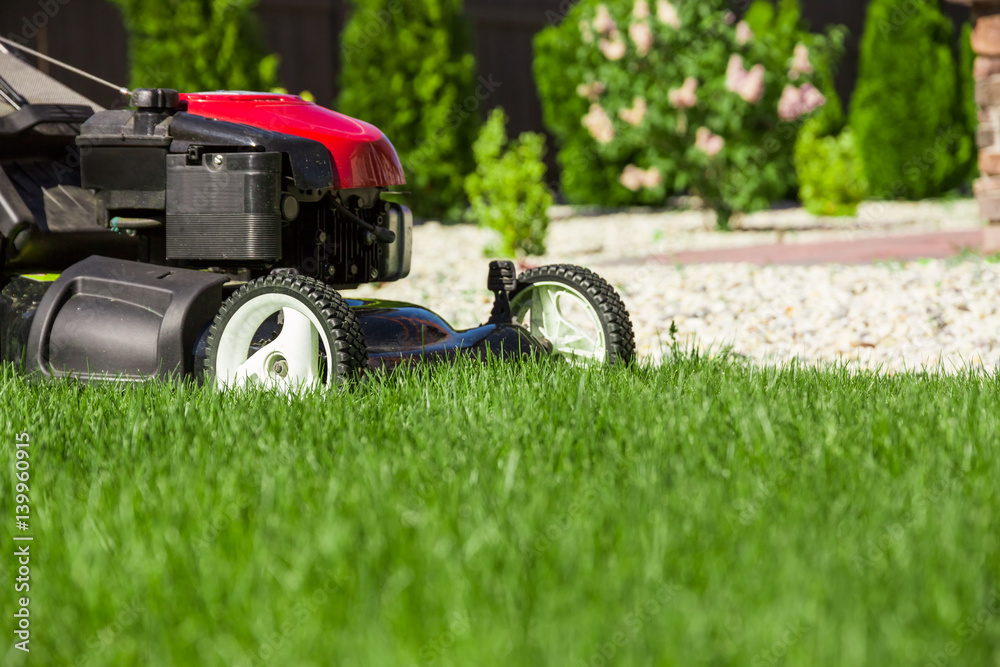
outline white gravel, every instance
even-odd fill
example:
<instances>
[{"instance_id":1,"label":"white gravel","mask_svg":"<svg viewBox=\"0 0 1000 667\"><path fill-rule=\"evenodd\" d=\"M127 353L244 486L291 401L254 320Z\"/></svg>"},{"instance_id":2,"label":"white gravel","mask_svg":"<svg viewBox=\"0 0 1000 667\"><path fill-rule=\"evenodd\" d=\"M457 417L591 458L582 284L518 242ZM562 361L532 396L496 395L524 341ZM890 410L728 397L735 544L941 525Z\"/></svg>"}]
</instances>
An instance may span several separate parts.
<instances>
[{"instance_id":1,"label":"white gravel","mask_svg":"<svg viewBox=\"0 0 1000 667\"><path fill-rule=\"evenodd\" d=\"M949 203L874 204L862 209L857 219L816 220L800 210L770 212L743 219L740 231L726 234L712 231L709 216L700 212L662 213L639 211L606 215L579 215L560 208L550 229L548 256L530 259L531 266L553 263L572 263L591 267L619 289L633 319L640 356L658 361L664 353L671 321L677 324L680 343L713 352L728 346L737 354L772 364L798 359L812 363L847 362L850 366L888 371L932 367L949 372L972 366L994 369L1000 361L1000 265L974 258L866 265L758 266L743 264L713 264L678 267L653 261L633 261L669 252L773 243L803 243L981 227L973 201L961 200ZM415 227L413 269L407 280L380 286L367 286L346 295L407 301L430 307L457 328L473 327L487 318L493 297L485 289L488 259L482 251L494 239L492 232L469 225L447 226L432 222Z\"/></svg>"}]
</instances>

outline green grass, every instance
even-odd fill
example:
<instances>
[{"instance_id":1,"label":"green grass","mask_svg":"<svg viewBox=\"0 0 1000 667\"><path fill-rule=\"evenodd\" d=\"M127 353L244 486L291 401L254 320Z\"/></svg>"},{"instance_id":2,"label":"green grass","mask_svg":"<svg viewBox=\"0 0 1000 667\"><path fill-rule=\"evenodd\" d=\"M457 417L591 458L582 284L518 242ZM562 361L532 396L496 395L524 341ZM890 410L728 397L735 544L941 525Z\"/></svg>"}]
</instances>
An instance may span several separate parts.
<instances>
[{"instance_id":1,"label":"green grass","mask_svg":"<svg viewBox=\"0 0 1000 667\"><path fill-rule=\"evenodd\" d=\"M835 369L766 368L683 355L661 369L581 370L558 366L466 365L402 373L326 398L227 397L197 388L34 385L2 369L1 467L3 665L753 665L995 665L1000 659L1000 522L998 518L1000 382L986 374L878 376ZM20 431L30 433L32 474L31 655L6 649L12 642L13 440Z\"/></svg>"}]
</instances>

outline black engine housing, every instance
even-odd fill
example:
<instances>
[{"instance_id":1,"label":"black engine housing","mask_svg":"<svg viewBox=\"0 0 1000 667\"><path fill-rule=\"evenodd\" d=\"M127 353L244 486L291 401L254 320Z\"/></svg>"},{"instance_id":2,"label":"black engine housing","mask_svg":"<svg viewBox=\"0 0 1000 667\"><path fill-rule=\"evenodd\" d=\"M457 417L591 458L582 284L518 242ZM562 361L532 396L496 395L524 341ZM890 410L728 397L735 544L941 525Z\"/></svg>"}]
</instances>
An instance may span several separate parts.
<instances>
[{"instance_id":1,"label":"black engine housing","mask_svg":"<svg viewBox=\"0 0 1000 667\"><path fill-rule=\"evenodd\" d=\"M166 260L226 261L272 263L282 258L280 199L282 155L274 152L250 153L206 153L192 159L196 154L166 156Z\"/></svg>"}]
</instances>

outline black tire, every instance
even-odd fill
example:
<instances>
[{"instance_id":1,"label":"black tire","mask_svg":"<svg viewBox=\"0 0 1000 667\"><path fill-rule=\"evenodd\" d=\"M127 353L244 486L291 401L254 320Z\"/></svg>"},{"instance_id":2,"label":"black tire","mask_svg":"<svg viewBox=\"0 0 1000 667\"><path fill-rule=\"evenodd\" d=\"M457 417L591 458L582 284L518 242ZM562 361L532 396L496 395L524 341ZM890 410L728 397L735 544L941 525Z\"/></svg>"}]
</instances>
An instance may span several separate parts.
<instances>
[{"instance_id":1,"label":"black tire","mask_svg":"<svg viewBox=\"0 0 1000 667\"><path fill-rule=\"evenodd\" d=\"M280 337L279 331L272 331L271 340L261 333L263 324L274 319L274 315L288 307L305 317L317 339L320 358L317 362L317 377L295 376L290 372L291 362L281 357L282 351L277 349L271 354L278 359L274 367L267 367L267 373L274 376L262 379L260 374L253 376L260 381L270 380L275 389L282 390L281 382L299 380L325 387L338 386L357 377L367 364L367 348L362 330L355 314L337 292L314 278L287 274L276 274L257 279L239 288L223 305L211 326L207 341L205 368L205 381L220 388L229 388L239 383L233 376L233 364L245 355L247 365L253 356L240 347L248 340L259 347L277 344ZM282 376L275 370L281 362L285 363L284 371L293 377ZM276 304L288 304L276 308L261 321L256 321Z\"/></svg>"},{"instance_id":2,"label":"black tire","mask_svg":"<svg viewBox=\"0 0 1000 667\"><path fill-rule=\"evenodd\" d=\"M571 290L587 301L599 321L603 334L606 362L613 365L632 363L635 358L635 341L632 322L623 301L611 285L597 274L585 268L571 265L550 265L528 270L517 278L517 286L511 296L512 309L517 320L524 299L528 298L528 291L544 283L560 285ZM558 341L549 341L557 353L559 348Z\"/></svg>"}]
</instances>

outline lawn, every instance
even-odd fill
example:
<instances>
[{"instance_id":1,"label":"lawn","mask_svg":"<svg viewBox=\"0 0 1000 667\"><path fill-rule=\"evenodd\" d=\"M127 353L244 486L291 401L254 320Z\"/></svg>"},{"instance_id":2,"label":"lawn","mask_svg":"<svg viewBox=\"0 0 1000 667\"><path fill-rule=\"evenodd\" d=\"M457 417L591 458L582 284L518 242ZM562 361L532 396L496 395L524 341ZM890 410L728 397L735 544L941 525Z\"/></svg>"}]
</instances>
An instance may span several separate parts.
<instances>
[{"instance_id":1,"label":"lawn","mask_svg":"<svg viewBox=\"0 0 1000 667\"><path fill-rule=\"evenodd\" d=\"M839 369L769 368L681 353L661 368L580 370L552 364L441 367L400 373L333 395L290 400L263 395L225 396L199 388L34 385L0 369L1 461L3 665L593 665L1000 665L1000 381L984 374L882 376ZM14 570L14 440L23 431L31 441L31 654L13 649Z\"/></svg>"}]
</instances>

